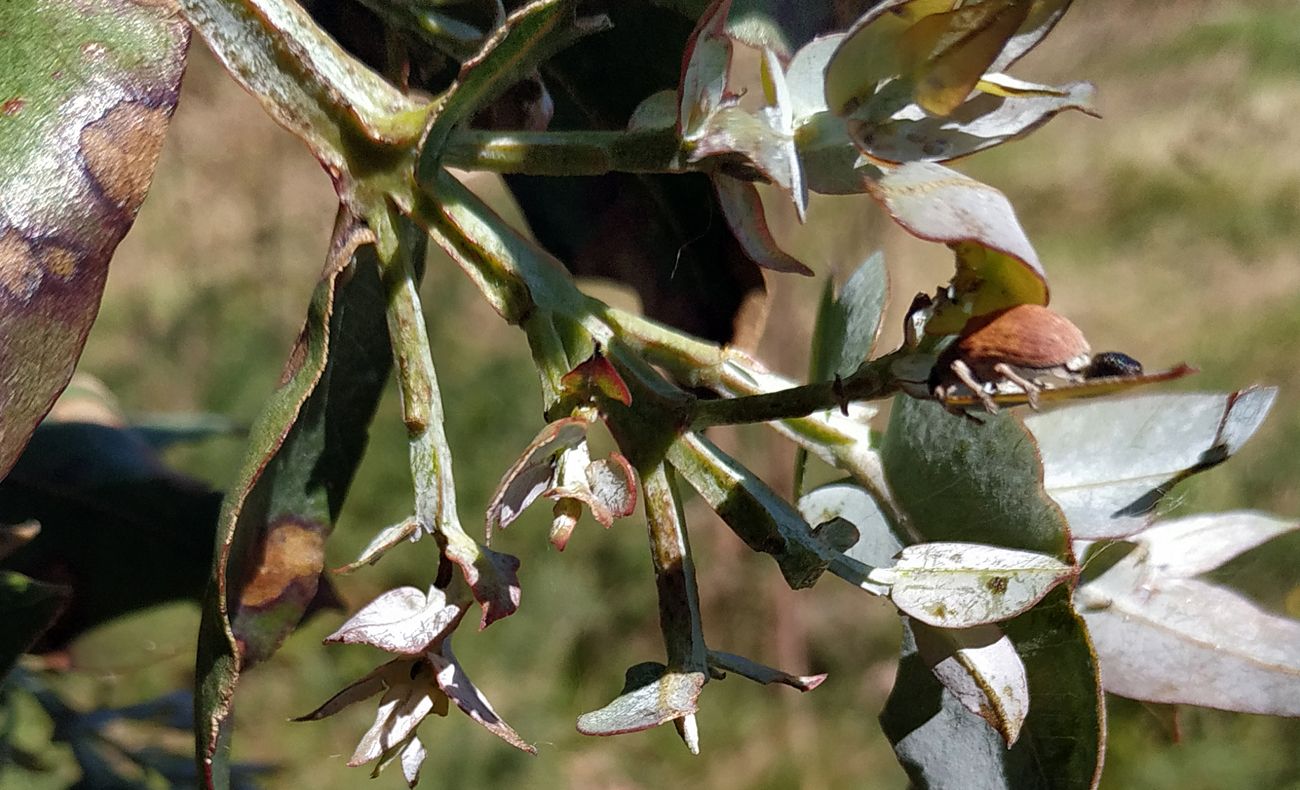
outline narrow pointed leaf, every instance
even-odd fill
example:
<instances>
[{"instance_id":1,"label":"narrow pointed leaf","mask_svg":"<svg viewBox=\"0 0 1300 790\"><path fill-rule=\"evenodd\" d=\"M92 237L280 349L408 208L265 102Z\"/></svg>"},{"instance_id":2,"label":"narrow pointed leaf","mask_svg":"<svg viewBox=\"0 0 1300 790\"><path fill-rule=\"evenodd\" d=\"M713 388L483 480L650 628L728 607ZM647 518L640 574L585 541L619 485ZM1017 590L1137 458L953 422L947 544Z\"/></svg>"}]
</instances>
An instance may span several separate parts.
<instances>
[{"instance_id":1,"label":"narrow pointed leaf","mask_svg":"<svg viewBox=\"0 0 1300 790\"><path fill-rule=\"evenodd\" d=\"M718 173L712 179L726 222L750 259L764 268L775 271L808 275L814 274L810 268L780 248L768 226L761 198L753 183Z\"/></svg>"},{"instance_id":2,"label":"narrow pointed leaf","mask_svg":"<svg viewBox=\"0 0 1300 790\"><path fill-rule=\"evenodd\" d=\"M495 527L505 528L519 516L525 508L550 488L555 468L555 457L564 450L585 443L589 421L571 416L548 424L529 444L521 455L503 476L489 503L486 516L488 539Z\"/></svg>"},{"instance_id":3,"label":"narrow pointed leaf","mask_svg":"<svg viewBox=\"0 0 1300 790\"><path fill-rule=\"evenodd\" d=\"M974 95L946 116L931 116L915 105L904 108L883 121L850 121L848 127L853 140L874 159L889 162L931 161L945 162L972 154L1029 134L1063 111L1077 110L1094 115L1095 87L1089 82L1073 82L1058 86L1037 86L1000 75L987 74L980 84L984 92Z\"/></svg>"},{"instance_id":4,"label":"narrow pointed leaf","mask_svg":"<svg viewBox=\"0 0 1300 790\"><path fill-rule=\"evenodd\" d=\"M451 651L449 640L444 644L443 655L431 654L429 659L434 662L437 684L457 706L472 719L490 732L521 751L535 755L538 749L523 740L496 712L483 694L469 679Z\"/></svg>"},{"instance_id":5,"label":"narrow pointed leaf","mask_svg":"<svg viewBox=\"0 0 1300 790\"><path fill-rule=\"evenodd\" d=\"M178 93L189 36L188 28L169 5L125 0L94 0L75 7L54 3L10 2L0 8L0 164L0 374L0 478L8 472L36 426L68 382L97 313L110 258L132 223L146 195Z\"/></svg>"},{"instance_id":6,"label":"narrow pointed leaf","mask_svg":"<svg viewBox=\"0 0 1300 790\"><path fill-rule=\"evenodd\" d=\"M1164 496L1181 480L1215 466L1232 456L1261 424L1276 398L1276 388L1260 388L1228 394L1161 394L1076 405L1026 417L1025 425L1034 436L1043 460L1045 488L1065 513L1076 539L1120 538L1138 532L1150 522Z\"/></svg>"}]
</instances>

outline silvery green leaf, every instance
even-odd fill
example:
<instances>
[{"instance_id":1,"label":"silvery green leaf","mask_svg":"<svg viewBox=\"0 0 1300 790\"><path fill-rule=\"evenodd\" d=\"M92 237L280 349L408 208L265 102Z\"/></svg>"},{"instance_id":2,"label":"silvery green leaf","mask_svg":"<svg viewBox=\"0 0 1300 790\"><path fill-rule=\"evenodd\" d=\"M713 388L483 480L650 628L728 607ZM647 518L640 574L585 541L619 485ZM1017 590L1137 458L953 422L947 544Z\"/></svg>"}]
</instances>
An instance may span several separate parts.
<instances>
[{"instance_id":1,"label":"silvery green leaf","mask_svg":"<svg viewBox=\"0 0 1300 790\"><path fill-rule=\"evenodd\" d=\"M1139 531L1149 522L1162 498L1179 482L1196 473L1214 467L1235 453L1263 422L1277 394L1276 388L1255 388L1228 394L1165 394L1090 402L1027 416L1024 421L1038 445L1043 464L1045 489L1064 511L1074 538L1085 540L1126 537Z\"/></svg>"},{"instance_id":2,"label":"silvery green leaf","mask_svg":"<svg viewBox=\"0 0 1300 790\"><path fill-rule=\"evenodd\" d=\"M1202 580L1166 576L1147 562L1147 555L1139 548L1077 592L1077 604L1093 637L1106 691L1152 702L1196 705L1269 715L1300 716L1300 622L1267 613L1239 593Z\"/></svg>"},{"instance_id":3,"label":"silvery green leaf","mask_svg":"<svg viewBox=\"0 0 1300 790\"><path fill-rule=\"evenodd\" d=\"M1259 512L1237 511L1228 513L1201 514L1158 523L1135 536L1133 540L1145 554L1143 561L1152 573L1171 578L1189 578L1214 570L1240 554L1283 534L1300 528L1300 523L1275 518Z\"/></svg>"},{"instance_id":4,"label":"silvery green leaf","mask_svg":"<svg viewBox=\"0 0 1300 790\"><path fill-rule=\"evenodd\" d=\"M857 542L845 551L846 555L870 567L888 566L905 545L894 532L875 500L867 490L860 486L848 481L824 485L804 495L798 502L799 511L810 524L822 524L837 518L845 519L856 527L859 537Z\"/></svg>"},{"instance_id":5,"label":"silvery green leaf","mask_svg":"<svg viewBox=\"0 0 1300 790\"><path fill-rule=\"evenodd\" d=\"M878 568L869 575L870 580L890 586L890 598L901 611L924 623L942 628L965 628L1009 619L1034 606L1050 589L1075 575L1075 567L1047 555L978 544L956 543L924 543L905 547L892 567Z\"/></svg>"}]
</instances>

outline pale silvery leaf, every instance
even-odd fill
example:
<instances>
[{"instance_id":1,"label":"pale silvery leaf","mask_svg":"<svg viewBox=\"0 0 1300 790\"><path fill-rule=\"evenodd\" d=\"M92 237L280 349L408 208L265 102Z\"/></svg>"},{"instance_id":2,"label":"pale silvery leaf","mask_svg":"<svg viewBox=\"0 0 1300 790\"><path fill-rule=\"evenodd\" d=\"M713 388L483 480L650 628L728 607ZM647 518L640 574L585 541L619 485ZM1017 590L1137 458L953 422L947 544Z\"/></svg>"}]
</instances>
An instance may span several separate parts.
<instances>
[{"instance_id":1,"label":"pale silvery leaf","mask_svg":"<svg viewBox=\"0 0 1300 790\"><path fill-rule=\"evenodd\" d=\"M413 542L417 541L424 533L418 520L414 518L408 518L381 531L363 550L356 560L333 571L342 574L350 573L361 567L376 562L389 550L405 540Z\"/></svg>"},{"instance_id":2,"label":"pale silvery leaf","mask_svg":"<svg viewBox=\"0 0 1300 790\"><path fill-rule=\"evenodd\" d=\"M786 71L786 80L789 86L792 115L796 125L811 116L828 109L825 97L824 82L826 65L844 37L841 32L817 37L801 48L792 58Z\"/></svg>"},{"instance_id":3,"label":"pale silvery leaf","mask_svg":"<svg viewBox=\"0 0 1300 790\"><path fill-rule=\"evenodd\" d=\"M433 666L437 685L455 705L483 727L511 745L530 754L536 754L536 748L522 739L496 712L486 698L470 680L452 652L449 640L445 640L440 654L430 653L428 657Z\"/></svg>"},{"instance_id":4,"label":"pale silvery leaf","mask_svg":"<svg viewBox=\"0 0 1300 790\"><path fill-rule=\"evenodd\" d=\"M563 450L573 448L585 443L589 422L583 418L571 417L549 423L530 443L524 452L506 472L491 499L487 511L487 534L489 539L494 527L507 527L530 504L543 494L551 486L557 455Z\"/></svg>"},{"instance_id":5,"label":"pale silvery leaf","mask_svg":"<svg viewBox=\"0 0 1300 790\"><path fill-rule=\"evenodd\" d=\"M813 270L780 248L767 223L761 198L754 183L722 174L715 174L711 179L726 221L733 235L753 261L764 268L780 272L811 275Z\"/></svg>"},{"instance_id":6,"label":"pale silvery leaf","mask_svg":"<svg viewBox=\"0 0 1300 790\"><path fill-rule=\"evenodd\" d=\"M623 692L613 701L601 709L584 714L578 718L577 729L581 734L607 736L640 731L694 714L698 707L698 697L706 681L705 674L698 672L684 673L670 672L663 664L643 663L628 669Z\"/></svg>"},{"instance_id":7,"label":"pale silvery leaf","mask_svg":"<svg viewBox=\"0 0 1300 790\"><path fill-rule=\"evenodd\" d=\"M369 730L365 733L347 764L351 767L356 767L380 757L384 752L406 740L424 718L432 712L435 705L433 695L437 690L433 686L427 671L420 673L424 677L390 686L381 699L375 720Z\"/></svg>"},{"instance_id":8,"label":"pale silvery leaf","mask_svg":"<svg viewBox=\"0 0 1300 790\"><path fill-rule=\"evenodd\" d=\"M730 0L716 0L701 17L687 44L684 56L685 61L679 93L678 131L685 140L695 137L708 119L726 100L726 81L732 55L732 43L725 30L726 17L730 6Z\"/></svg>"},{"instance_id":9,"label":"pale silvery leaf","mask_svg":"<svg viewBox=\"0 0 1300 790\"><path fill-rule=\"evenodd\" d=\"M1300 527L1300 523L1275 518L1259 512L1239 511L1235 512L1196 515L1158 523L1135 536L1133 540L1145 554L1143 561L1149 572L1160 577L1189 578L1214 570L1235 557L1272 539Z\"/></svg>"},{"instance_id":10,"label":"pale silvery leaf","mask_svg":"<svg viewBox=\"0 0 1300 790\"><path fill-rule=\"evenodd\" d=\"M404 777L409 787L413 788L417 785L419 780L420 768L427 754L426 749L417 737L413 736L401 752L401 763Z\"/></svg>"},{"instance_id":11,"label":"pale silvery leaf","mask_svg":"<svg viewBox=\"0 0 1300 790\"><path fill-rule=\"evenodd\" d=\"M894 532L875 500L867 490L851 482L840 482L825 485L811 491L800 498L798 505L800 512L810 524L821 524L836 518L843 518L855 526L859 536L857 542L845 551L846 555L870 567L888 566L905 545Z\"/></svg>"},{"instance_id":12,"label":"pale silvery leaf","mask_svg":"<svg viewBox=\"0 0 1300 790\"><path fill-rule=\"evenodd\" d=\"M917 621L910 621L908 625L915 640L917 651L939 681L963 707L986 720L1002 737L1008 746L1016 742L1030 705L1028 683L1024 665L1009 638L996 626L986 625L957 630L936 628Z\"/></svg>"},{"instance_id":13,"label":"pale silvery leaf","mask_svg":"<svg viewBox=\"0 0 1300 790\"><path fill-rule=\"evenodd\" d=\"M1037 553L977 544L953 543L926 543L905 547L893 567L875 569L868 579L890 586L890 598L900 610L922 622L942 628L962 628L1009 619L1033 606L1051 589L1076 574L1075 568L1053 557Z\"/></svg>"},{"instance_id":14,"label":"pale silvery leaf","mask_svg":"<svg viewBox=\"0 0 1300 790\"><path fill-rule=\"evenodd\" d=\"M402 587L386 592L364 607L332 634L324 639L326 643L367 644L397 655L419 655L453 630L465 612L465 606L448 604L444 591L432 586L427 595L415 587Z\"/></svg>"},{"instance_id":15,"label":"pale silvery leaf","mask_svg":"<svg viewBox=\"0 0 1300 790\"><path fill-rule=\"evenodd\" d=\"M1093 638L1106 691L1153 702L1198 705L1260 714L1300 716L1300 622L1266 613L1241 594L1202 580L1163 576L1145 562L1145 553L1138 548L1095 580L1079 588L1076 599Z\"/></svg>"},{"instance_id":16,"label":"pale silvery leaf","mask_svg":"<svg viewBox=\"0 0 1300 790\"><path fill-rule=\"evenodd\" d=\"M1256 388L1229 394L1165 394L1091 402L1026 416L1024 422L1038 445L1044 468L1044 487L1065 513L1074 539L1089 540L1124 537L1140 531L1149 523L1163 497L1178 483L1191 475L1218 465L1236 452L1261 424L1277 395L1276 388Z\"/></svg>"},{"instance_id":17,"label":"pale silvery leaf","mask_svg":"<svg viewBox=\"0 0 1300 790\"><path fill-rule=\"evenodd\" d=\"M849 136L876 160L899 163L917 161L945 162L972 154L1029 134L1062 112L1071 109L1094 115L1095 86L1086 82L1072 82L1057 87L1024 82L999 74L986 74L980 85L1001 93L978 92L947 116L930 115L916 104L910 104L884 119L860 120L851 117L847 123Z\"/></svg>"}]
</instances>

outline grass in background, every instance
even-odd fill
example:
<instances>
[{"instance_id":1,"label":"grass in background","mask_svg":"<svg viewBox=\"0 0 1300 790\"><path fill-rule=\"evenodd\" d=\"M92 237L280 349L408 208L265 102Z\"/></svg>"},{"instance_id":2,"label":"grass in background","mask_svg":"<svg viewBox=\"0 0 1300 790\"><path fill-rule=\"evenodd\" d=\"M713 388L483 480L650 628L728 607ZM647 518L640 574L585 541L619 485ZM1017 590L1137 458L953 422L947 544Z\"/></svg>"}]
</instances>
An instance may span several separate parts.
<instances>
[{"instance_id":1,"label":"grass in background","mask_svg":"<svg viewBox=\"0 0 1300 790\"><path fill-rule=\"evenodd\" d=\"M1288 515L1300 514L1295 447L1300 441L1300 377L1294 348L1300 325L1300 137L1292 117L1300 101L1300 19L1292 3L1165 2L1141 4L1080 2L1018 73L1039 80L1091 79L1099 84L1104 121L1065 115L1029 138L959 165L1010 196L1052 279L1054 305L1077 321L1098 348L1121 348L1157 368L1185 359L1203 369L1185 387L1222 390L1260 382L1283 388L1274 414L1241 455L1176 493L1180 511L1257 507ZM504 717L542 750L538 759L515 753L457 713L421 728L430 753L423 786L806 788L897 788L906 783L874 721L892 682L898 626L888 608L830 580L813 591L789 592L767 559L753 556L696 501L690 512L710 642L795 671L830 671L828 683L809 696L732 679L708 686L701 701L702 757L691 758L668 728L610 739L584 739L572 729L576 714L603 705L620 689L625 666L662 656L643 524L628 518L606 533L586 518L564 555L547 549L545 508L529 514L493 544L523 559L521 612L484 632L458 635L456 652ZM278 377L323 260L335 207L328 181L301 145L277 129L197 46L152 195L119 253L81 368L104 379L132 413L211 410L250 423ZM476 532L489 493L504 470L541 425L540 399L522 335L499 321L455 268L435 253L423 292L443 390L465 525ZM343 615L326 612L302 629L276 658L248 675L237 702L236 758L282 765L268 787L354 787L366 782L364 772L343 766L374 711L366 704L320 724L288 724L383 658L366 648L319 645ZM1283 720L1191 710L1181 714L1182 743L1175 743L1167 717L1134 702L1114 701L1105 785L1117 788L1300 787L1300 726ZM196 611L182 605L128 619L86 639L64 687L84 706L133 702L190 683ZM896 343L906 303L951 275L951 255L890 228L867 198L818 198L813 207L817 228L778 227L820 273L846 273L880 241L890 265L894 296L882 347ZM407 515L411 500L404 432L392 391L380 407L367 454L328 552L332 566L350 560L378 529ZM802 377L820 280L770 277L772 317L760 354L775 368ZM1228 575L1268 604L1300 617L1300 540L1235 562ZM431 542L403 549L338 584L352 609L396 584L426 585L435 569ZM718 437L779 490L789 491L792 452L752 427ZM234 479L242 442L225 439L178 451L171 460L220 487ZM401 777L386 774L375 787L398 787Z\"/></svg>"}]
</instances>

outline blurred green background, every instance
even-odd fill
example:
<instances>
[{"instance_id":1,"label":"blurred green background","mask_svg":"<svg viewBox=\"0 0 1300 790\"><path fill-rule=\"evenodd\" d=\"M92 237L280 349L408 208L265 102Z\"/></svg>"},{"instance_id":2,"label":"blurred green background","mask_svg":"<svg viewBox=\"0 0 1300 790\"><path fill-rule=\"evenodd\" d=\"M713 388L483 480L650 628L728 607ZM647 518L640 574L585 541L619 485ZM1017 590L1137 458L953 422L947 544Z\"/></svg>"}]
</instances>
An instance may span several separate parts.
<instances>
[{"instance_id":1,"label":"blurred green background","mask_svg":"<svg viewBox=\"0 0 1300 790\"><path fill-rule=\"evenodd\" d=\"M1176 491L1169 503L1178 512L1255 507L1288 516L1299 514L1300 377L1295 350L1300 324L1300 7L1288 2L1080 2L1016 73L1043 82L1088 78L1098 84L1103 120L1066 114L1030 137L958 165L1009 195L1052 278L1053 304L1083 328L1095 349L1122 348L1155 369L1186 360L1203 371L1180 388L1224 390L1264 382L1282 387L1273 415L1239 457ZM812 591L789 592L768 560L756 558L697 501L689 509L710 644L797 672L830 672L825 685L807 696L734 678L707 686L699 715L703 755L691 758L669 728L609 739L579 737L572 721L617 694L625 666L662 658L651 569L639 518L625 519L607 533L586 518L563 555L547 547L548 508L538 507L493 543L523 559L520 613L482 633L463 628L456 652L498 711L541 752L535 759L515 752L459 714L425 722L420 735L430 751L422 786L806 788L898 788L907 784L874 720L892 683L898 627L888 607L830 579ZM104 380L131 415L212 410L249 424L275 384L324 257L335 205L328 178L299 143L272 124L196 42L183 95L150 198L118 254L80 369ZM495 482L541 425L540 397L522 334L500 322L455 267L435 253L423 290L444 396L464 522L474 532ZM323 723L289 723L383 659L366 647L320 646L343 616L329 611L305 626L275 659L247 675L237 701L236 759L280 765L266 787L354 787L366 782L366 770L343 766L375 710L365 703ZM1111 743L1102 785L1114 788L1300 788L1300 725L1292 721L1187 709L1177 719L1130 701L1111 700ZM775 228L819 273L815 279L769 276L771 317L759 356L780 372L802 377L820 278L844 274L876 246L886 251L893 295L882 348L898 341L902 312L916 291L931 291L951 274L951 253L892 229L866 197L816 199L806 228L778 217ZM120 621L81 640L59 688L83 707L131 703L191 683L197 609L179 604ZM350 561L377 530L408 515L411 499L404 433L392 391L372 428L371 444L328 552L332 567ZM1223 575L1271 608L1300 617L1300 541L1290 538L1236 561ZM352 609L395 585L427 586L435 570L432 542L394 550L378 565L337 581ZM790 491L792 449L753 427L720 438L780 491ZM172 451L171 463L220 487L232 481L243 447L228 437ZM495 178L472 177L471 182L509 213ZM636 299L605 283L590 289L624 305ZM45 723L31 713L22 736L39 742ZM393 768L374 787L402 785ZM46 778L55 787L71 778L66 771Z\"/></svg>"}]
</instances>

